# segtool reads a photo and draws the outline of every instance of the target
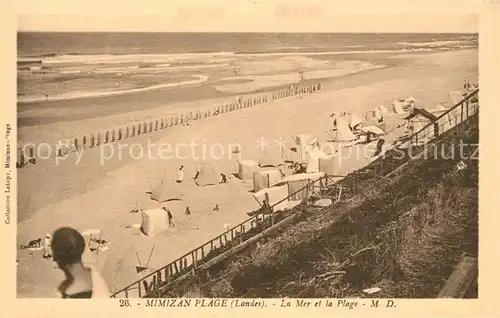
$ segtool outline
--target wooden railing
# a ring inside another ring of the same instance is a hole
[[[144,297],[156,289],[165,287],[182,278],[187,274],[195,274],[198,267],[214,258],[222,252],[240,244],[271,227],[278,221],[290,217],[281,213],[273,212],[270,217],[253,216],[204,244],[194,249],[161,268],[114,293],[111,297]],[[444,132],[463,122],[477,113],[479,105],[478,100],[478,88],[441,115],[437,119],[410,136],[395,143],[392,148],[404,149],[414,145],[420,145],[431,140]],[[324,176],[306,185],[273,205],[273,208],[304,190],[323,196],[329,196],[334,198],[336,183],[333,178],[339,176]],[[354,186],[354,192],[363,191]]]
[[[472,288],[478,276],[478,263],[476,257],[463,257],[461,261],[454,270],[448,280],[443,287],[436,298],[464,298]]]

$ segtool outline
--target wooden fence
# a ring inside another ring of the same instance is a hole
[[[475,282],[477,283],[478,271],[478,263],[476,257],[471,257],[467,256],[462,258],[461,262],[460,262],[452,273],[448,280],[443,287],[437,297],[438,298],[464,298],[470,291],[473,287]]]
[[[265,230],[270,230],[276,222],[290,217],[274,212],[268,217],[257,215],[252,217],[239,224],[204,244],[194,249],[152,273],[114,293],[111,297],[132,297],[144,297],[158,289],[165,289],[169,285],[190,275],[194,275],[199,267],[218,256],[222,252],[244,243]],[[397,142],[392,148],[404,149],[414,145],[420,145],[431,140],[446,131],[463,122],[477,113],[479,105],[478,98],[479,89],[476,89],[455,105],[432,122],[407,138]],[[283,202],[292,198],[299,192],[306,191],[310,194],[322,197],[330,197],[337,201],[343,188],[332,179],[340,176],[325,176],[309,183],[305,186],[294,192],[272,206],[272,208]],[[350,191],[358,192],[362,191],[354,186]]]

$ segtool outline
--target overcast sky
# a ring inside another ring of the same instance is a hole
[[[375,1],[297,0],[278,1],[270,0],[206,0],[202,1],[150,0],[135,1],[93,0],[66,2],[26,0],[18,0],[16,10],[18,18],[18,30],[25,31],[106,31],[213,32],[477,32],[479,7],[476,1],[455,1],[423,0],[410,2],[398,0]]]

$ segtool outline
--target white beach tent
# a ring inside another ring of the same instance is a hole
[[[356,136],[354,135],[349,127],[348,122],[345,118],[338,118],[337,121],[337,129],[334,140],[336,142],[347,142],[351,141],[356,140]]]
[[[259,166],[262,167],[277,167],[281,165],[286,164],[285,163],[282,157],[281,149],[277,147],[270,147],[261,152],[261,156],[259,160]]]
[[[173,200],[181,200],[183,196],[182,192],[176,188],[177,184],[172,181],[167,181],[163,180],[152,190],[150,198],[161,203],[162,202]]]
[[[283,200],[288,196],[288,185],[283,185],[281,186],[274,186],[270,188],[266,188],[252,194],[255,199],[258,203],[260,208],[261,204],[262,206],[262,201],[268,199],[269,204],[272,206],[278,204],[272,208],[276,211],[284,210],[288,208],[288,204],[287,200]]]
[[[213,167],[209,165],[204,165],[199,168],[195,182],[198,186],[216,185],[220,182],[221,178],[220,172],[217,172],[214,167]]]
[[[383,115],[383,114],[380,109],[376,108],[378,109],[371,110],[366,112],[365,114],[365,118],[368,122],[369,121],[373,119],[380,119]]]
[[[160,208],[153,209],[143,210],[141,214],[142,221],[141,224],[141,229],[144,234],[151,237],[159,234],[163,233],[169,229],[168,215],[166,211]]]
[[[306,171],[308,173],[320,172],[320,159],[330,159],[335,155],[328,155],[324,153],[318,148],[314,148],[309,152],[309,156],[307,164]]]
[[[385,133],[380,127],[376,126],[367,126],[362,128],[362,131],[367,132],[369,132],[379,136],[381,135],[385,135]]]
[[[381,105],[378,109],[382,115],[383,116],[389,116],[393,115],[393,112],[389,111],[387,107],[383,105]]]
[[[362,124],[362,120],[355,114],[351,114],[348,116],[349,120],[349,125],[351,129],[352,129],[357,126],[357,125]]]
[[[239,178],[244,180],[247,179],[251,179],[253,178],[253,174],[254,172],[259,170],[259,167],[257,162],[253,160],[239,160],[237,163],[238,167],[237,174]]]
[[[398,100],[394,100],[393,105],[392,103],[394,113],[395,113],[399,115],[403,114],[407,112],[405,109],[406,105],[406,102],[404,101]]]
[[[254,192],[256,192],[266,188],[269,188],[278,183],[281,181],[281,172],[278,170],[272,169],[274,170],[263,170],[254,172],[253,177]]]

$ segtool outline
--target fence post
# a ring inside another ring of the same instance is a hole
[[[196,249],[191,253],[192,259],[193,268],[192,270],[193,276],[196,272],[197,266],[197,249]]]

